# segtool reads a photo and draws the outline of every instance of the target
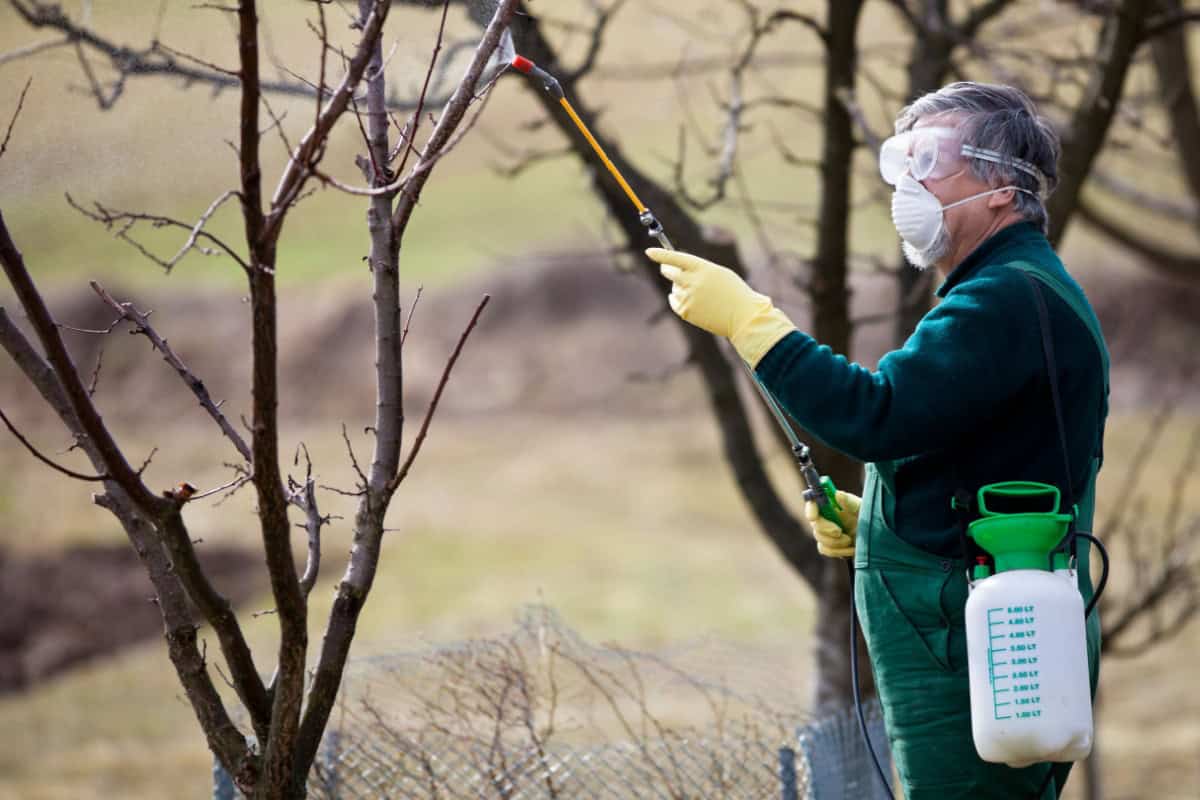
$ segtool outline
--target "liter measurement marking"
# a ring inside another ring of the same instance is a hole
[[[989,640],[987,653],[988,659],[988,678],[992,689],[993,713],[996,720],[1037,718],[1041,716],[1041,702],[1036,633],[1036,611],[1033,604],[988,608],[987,613]]]

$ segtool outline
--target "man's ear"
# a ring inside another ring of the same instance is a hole
[[[1009,188],[994,193],[988,196],[988,208],[1000,208],[1013,203],[1015,199],[1015,189]]]

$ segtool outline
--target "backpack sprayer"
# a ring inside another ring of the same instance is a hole
[[[985,486],[977,492],[979,518],[965,527],[967,533],[990,557],[982,556],[968,577],[971,590],[965,611],[973,740],[981,759],[1021,767],[1036,763],[1074,761],[1086,757],[1092,745],[1092,712],[1089,688],[1085,622],[1102,594],[1108,575],[1108,555],[1093,535],[1072,531],[1075,510],[1059,514],[1060,490],[1047,484],[1013,482]],[[557,78],[514,51],[509,66],[539,82],[544,90],[559,103],[638,212],[640,221],[664,249],[675,250],[657,218],[623,177],[567,99]],[[823,517],[842,527],[833,480],[822,476],[776,400],[745,361],[740,362],[787,439],[806,486],[803,497],[816,503]],[[1074,537],[1085,538],[1096,544],[1104,563],[1104,574],[1086,610],[1077,583],[1074,559]],[[879,777],[890,795],[891,786],[871,744],[859,693],[853,562],[846,560],[851,586],[851,668],[855,707],[862,735]],[[1029,503],[1050,505],[1049,511],[1028,510]],[[1051,769],[1036,797],[1040,797],[1054,774]],[[1055,385],[1055,404],[1061,433],[1061,414]]]

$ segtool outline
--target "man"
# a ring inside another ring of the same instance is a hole
[[[939,305],[924,317],[904,347],[885,355],[874,372],[848,361],[796,329],[783,313],[729,270],[683,253],[654,249],[647,252],[673,284],[669,304],[683,319],[729,339],[791,415],[815,437],[868,464],[863,498],[841,495],[845,523],[841,528],[820,518],[811,502],[806,509],[823,555],[855,558],[858,611],[870,652],[893,755],[908,799],[1056,798],[1071,766],[1039,764],[1021,770],[981,761],[972,743],[963,616],[967,593],[964,545],[950,498],[990,483],[1022,479],[1053,484],[1079,505],[1077,530],[1089,531],[1107,407],[1107,352],[1091,307],[1045,238],[1045,199],[1057,181],[1058,140],[1027,97],[1015,88],[957,82],[919,99],[903,110],[880,154],[881,174],[895,188],[891,214],[907,258],[916,269],[935,267],[943,278]],[[1044,296],[1063,421],[1060,438],[1032,277]],[[1092,694],[1098,670],[1099,623],[1094,613],[1087,623]],[[1086,547],[1080,547],[1079,576],[1085,602],[1092,596]]]

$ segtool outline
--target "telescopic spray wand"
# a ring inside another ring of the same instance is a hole
[[[513,68],[539,82],[547,93],[557,101],[637,210],[641,224],[647,228],[648,234],[657,240],[664,249],[675,250],[655,215],[641,200],[608,156],[566,97],[558,80],[526,57],[516,55],[510,63]],[[836,490],[830,478],[822,477],[813,463],[809,447],[800,441],[777,401],[746,362],[739,359],[753,384],[789,441],[792,453],[801,471],[806,488],[804,497],[817,503],[822,515],[839,526],[842,524],[838,514],[841,509],[836,500]]]
[[[664,249],[675,250],[655,215],[641,200],[602,148],[566,97],[557,79],[530,60],[516,54],[510,65],[516,70],[540,82],[544,90],[558,102],[638,211],[640,221]],[[842,528],[843,523],[839,515],[841,508],[836,499],[836,488],[830,478],[821,476],[812,459],[809,447],[800,441],[777,401],[746,362],[739,359],[767,407],[786,436],[806,487],[803,498],[816,502],[822,516]],[[847,560],[846,565],[851,584],[851,619],[850,644],[855,706],[860,728],[878,775],[890,798],[891,788],[881,764],[871,743],[858,689],[856,613],[853,602],[854,569],[851,561]]]

